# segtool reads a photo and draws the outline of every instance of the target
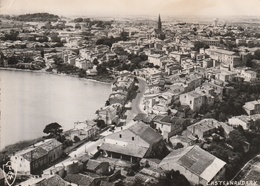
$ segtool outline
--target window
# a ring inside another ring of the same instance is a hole
[[[134,137],[132,137],[132,141],[134,141]]]
[[[190,101],[190,104],[192,104],[192,101]]]
[[[119,138],[122,138],[122,136],[123,135],[119,134]]]

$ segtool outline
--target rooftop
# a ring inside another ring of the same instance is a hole
[[[43,179],[43,180],[35,184],[35,186],[48,186],[52,185],[53,186],[67,186],[71,185],[69,184],[63,180],[60,176],[56,175],[55,175],[52,177],[47,179]]]
[[[62,145],[60,142],[55,139],[46,139],[46,140],[39,142],[28,148],[17,152],[16,155],[20,155],[24,158],[29,161],[32,161],[32,159],[37,159],[44,156],[48,154],[48,152]]]
[[[195,145],[196,146],[191,146],[183,149],[179,149],[171,152],[169,155],[164,158],[160,164],[161,167],[170,169],[174,165],[171,163],[176,163],[185,168],[204,179],[208,182],[210,182],[220,170],[224,167],[226,163],[223,161],[217,158],[208,152]]]
[[[149,126],[143,123],[144,122],[139,122],[139,123],[134,125],[127,130],[129,130],[150,144],[152,144],[159,141],[161,138],[162,140],[162,136]]]
[[[95,178],[93,178],[87,175],[79,174],[69,174],[63,179],[69,182],[74,183],[78,185],[91,185]]]

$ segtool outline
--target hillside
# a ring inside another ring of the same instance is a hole
[[[26,14],[20,15],[13,17],[14,20],[19,21],[23,21],[38,22],[36,21],[40,22],[53,21],[57,21],[59,18],[59,16],[57,15],[46,13],[35,13],[31,14]]]

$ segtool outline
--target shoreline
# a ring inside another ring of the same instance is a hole
[[[80,80],[84,80],[100,83],[104,84],[111,85],[111,83],[114,81],[109,82],[98,80],[90,78],[81,78],[75,75],[63,74],[65,73],[60,74],[51,72],[48,72],[44,70],[34,70],[24,69],[8,68],[4,67],[0,67],[0,70],[13,71],[27,72],[38,73],[47,74],[59,76],[63,76],[64,78],[64,76],[69,77],[76,78]]]

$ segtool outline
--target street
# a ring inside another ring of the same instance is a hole
[[[139,87],[137,91],[138,92],[136,96],[133,100],[131,104],[131,109],[126,112],[127,117],[126,122],[127,123],[131,122],[135,116],[139,113],[145,113],[141,105],[142,103],[142,101],[144,94],[146,86],[146,81],[144,79],[138,78],[139,83]]]

